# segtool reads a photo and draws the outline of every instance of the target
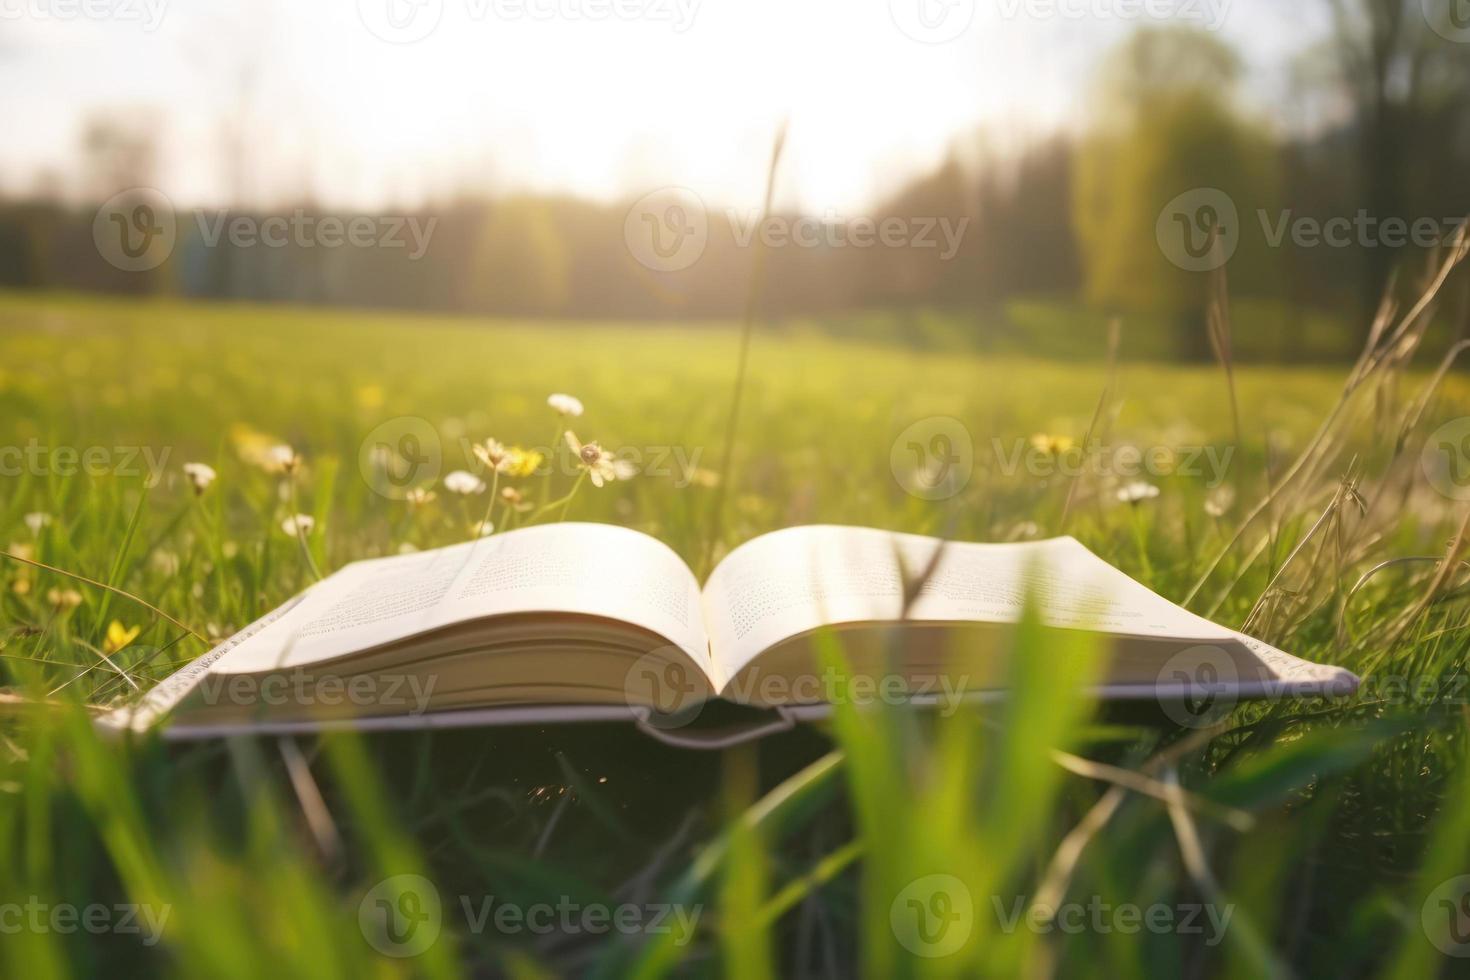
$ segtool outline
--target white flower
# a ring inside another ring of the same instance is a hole
[[[305,514],[297,514],[285,519],[281,525],[283,532],[292,537],[304,537],[311,533],[315,525],[315,520],[313,516]]]
[[[602,487],[608,482],[630,479],[637,474],[637,469],[630,461],[615,458],[612,454],[603,449],[595,442],[581,444],[573,432],[568,431],[563,435],[569,447],[577,457],[578,465],[586,471],[594,486]]]
[[[584,408],[582,402],[574,396],[562,393],[552,393],[547,400],[548,405],[557,413],[565,417],[579,417],[583,414]]]
[[[433,490],[423,487],[415,487],[409,489],[405,494],[404,498],[410,506],[419,507],[426,505],[434,500],[437,496]]]
[[[1235,500],[1235,490],[1228,485],[1221,485],[1207,495],[1204,505],[1204,510],[1209,516],[1217,518],[1221,517],[1230,510]]]
[[[212,467],[204,463],[190,462],[183,465],[182,469],[192,486],[196,494],[201,494],[217,479],[217,473]]]
[[[270,474],[288,474],[294,472],[299,466],[301,461],[300,457],[291,446],[284,444],[277,444],[269,447],[260,452],[255,461],[263,469]]]
[[[42,529],[52,523],[52,517],[48,513],[40,512],[32,512],[25,515],[23,519],[26,526],[30,529],[32,533],[38,535]]]
[[[474,495],[483,493],[486,488],[485,482],[473,474],[463,470],[456,470],[447,474],[443,479],[444,488],[452,493],[463,495]]]
[[[1117,490],[1117,499],[1122,502],[1130,504],[1136,504],[1142,501],[1158,497],[1160,493],[1158,486],[1142,481],[1133,481],[1123,486]]]

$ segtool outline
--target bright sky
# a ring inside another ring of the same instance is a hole
[[[1278,98],[1292,55],[1323,32],[1323,0],[650,0],[0,0],[0,113],[8,130],[0,149],[0,188],[13,193],[33,187],[41,168],[72,177],[83,120],[99,112],[151,106],[161,112],[162,188],[179,204],[225,203],[229,195],[221,133],[235,124],[250,144],[247,185],[258,200],[299,199],[303,186],[330,206],[412,204],[461,189],[564,191],[607,200],[679,183],[711,200],[746,206],[759,201],[771,139],[781,118],[791,122],[781,183],[783,204],[850,214],[940,160],[953,141],[982,127],[999,146],[1081,121],[1097,57],[1150,17],[1114,12],[1165,7],[1220,31],[1247,56],[1256,99],[1264,106]],[[91,3],[104,17],[77,15]]]

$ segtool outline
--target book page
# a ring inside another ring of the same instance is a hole
[[[219,672],[249,673],[318,663],[462,622],[503,614],[542,613],[598,616],[635,625],[666,638],[703,668],[709,663],[708,646],[701,615],[698,582],[678,554],[648,535],[610,524],[568,523],[520,529],[441,549],[353,563],[307,591],[293,609],[236,647],[215,668]]]
[[[761,536],[736,549],[716,567],[704,589],[705,614],[720,681],[733,676],[761,652],[783,641],[825,625],[895,621],[903,616],[904,579],[918,580],[942,542],[935,538],[854,527],[816,526],[788,529]],[[1006,545],[948,542],[908,614],[913,621],[1014,623],[1028,594],[1035,597],[1047,624],[1124,635],[1222,641],[1236,638],[1233,632],[1183,610],[1104,562],[1071,537]]]

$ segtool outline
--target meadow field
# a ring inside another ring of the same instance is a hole
[[[754,331],[734,438],[729,425],[742,343],[738,325],[559,323],[12,293],[0,299],[0,664],[0,962],[7,977],[90,973],[234,976],[685,975],[1416,977],[1453,974],[1470,950],[1470,789],[1466,598],[1458,571],[1466,516],[1470,384],[1431,355],[1414,359],[1419,319],[1391,320],[1362,362],[1297,368],[1149,363],[1119,329],[1115,356],[1074,363],[844,340],[791,325]],[[1011,636],[1012,700],[944,718],[891,705],[841,705],[833,722],[718,753],[680,752],[620,725],[168,744],[101,739],[90,723],[333,569],[353,560],[455,543],[479,532],[491,496],[452,472],[486,476],[471,448],[490,437],[550,458],[490,510],[494,528],[556,518],[620,523],[661,537],[701,572],[741,540],[788,525],[837,522],[995,542],[1069,534],[1166,597],[1307,659],[1347,666],[1366,681],[1343,701],[1248,703],[1184,726],[1101,712],[1075,689],[1097,663],[1089,644],[1024,623]],[[565,425],[637,468],[637,475],[594,488],[559,448]],[[415,938],[377,935],[365,924],[379,901],[425,925]],[[586,414],[562,419],[546,403],[553,392],[580,398]],[[525,917],[541,907],[571,917],[546,930]],[[412,464],[385,476],[384,451]]]

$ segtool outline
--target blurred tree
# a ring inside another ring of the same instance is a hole
[[[505,199],[492,205],[475,246],[466,289],[470,308],[477,311],[546,315],[556,315],[564,311],[567,294],[568,269],[565,250],[548,202],[523,196]]]
[[[1465,97],[1470,83],[1470,27],[1465,14],[1465,0],[1328,0],[1334,25],[1333,49],[1342,86],[1352,100],[1362,207],[1378,220],[1389,218],[1445,217],[1442,190],[1461,183],[1467,141],[1470,137],[1470,106]],[[1369,309],[1379,301],[1396,259],[1396,251],[1385,247],[1366,248],[1363,296]],[[1424,186],[1433,190],[1428,196],[1414,191]],[[1464,207],[1463,196],[1451,206]]]
[[[1273,142],[1265,128],[1246,119],[1234,108],[1233,92],[1242,68],[1234,51],[1210,34],[1187,28],[1141,29],[1112,53],[1101,69],[1095,129],[1081,143],[1075,168],[1074,219],[1082,258],[1085,298],[1093,304],[1118,311],[1163,311],[1176,316],[1178,353],[1193,359],[1210,355],[1204,315],[1209,285],[1209,274],[1187,266],[1177,248],[1199,247],[1168,240],[1166,233],[1186,236],[1209,235],[1208,228],[1172,228],[1164,211],[1182,195],[1224,194],[1231,208],[1202,210],[1206,204],[1188,205],[1192,221],[1196,210],[1216,221],[1221,242],[1233,241],[1236,250],[1228,265],[1233,289],[1266,290],[1273,277],[1263,238],[1247,225],[1256,213],[1272,211],[1277,182]]]

